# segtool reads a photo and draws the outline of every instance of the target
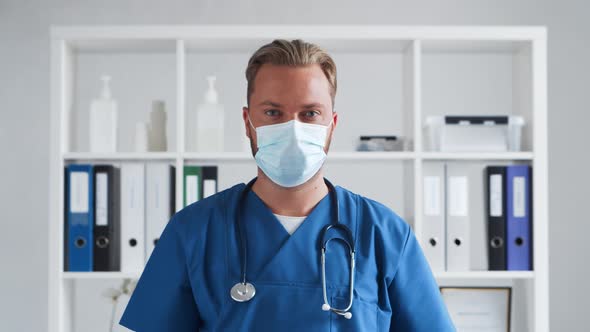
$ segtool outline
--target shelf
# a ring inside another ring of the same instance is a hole
[[[81,39],[71,40],[68,44],[73,51],[80,53],[100,53],[104,54],[123,53],[173,53],[176,45],[176,40],[172,39],[149,39],[145,38],[137,39],[124,39],[94,38],[92,39]]]
[[[187,152],[182,155],[185,160],[190,161],[243,161],[245,162],[250,161],[254,161],[253,156],[248,152],[213,152],[209,153],[191,152]]]
[[[104,279],[137,279],[141,276],[141,272],[63,272],[63,279],[83,279],[87,280]]]
[[[532,160],[535,155],[531,152],[425,152],[419,155],[426,160]]]
[[[450,272],[444,271],[442,272],[434,272],[435,277],[438,279],[479,279],[483,280],[488,279],[534,279],[535,276],[534,271],[476,271],[454,272]]]
[[[342,161],[354,160],[411,160],[415,158],[415,153],[408,151],[393,151],[389,152],[373,151],[364,151],[360,152],[355,151],[351,152],[333,152],[328,154],[328,160],[344,160]]]
[[[411,160],[415,158],[415,153],[406,151],[394,152],[360,152],[352,151],[350,152],[328,152],[328,161],[349,161],[353,160],[364,161],[404,160]],[[254,161],[254,157],[250,153],[242,152],[204,153],[191,153],[193,152],[183,154],[184,159],[191,161]]]
[[[351,52],[380,53],[401,52],[407,48],[410,42],[409,40],[396,40],[384,38],[369,39],[362,36],[339,39],[332,39],[324,37],[312,37],[306,38],[306,41],[320,45],[329,52]],[[210,53],[214,52],[239,53],[252,53],[259,47],[267,41],[268,37],[262,36],[258,38],[254,37],[246,39],[242,38],[190,38],[186,39],[186,43],[188,52]],[[291,37],[293,38],[300,38],[298,34]],[[290,38],[287,34],[283,38]]]
[[[253,44],[248,41],[257,40],[267,40],[279,36],[283,38],[301,38],[305,40],[326,40],[345,49],[350,48],[351,41],[364,42],[371,42],[380,47],[387,43],[394,41],[402,42],[415,39],[423,39],[428,41],[426,50],[453,49],[470,50],[483,48],[487,50],[511,50],[516,43],[534,38],[543,38],[547,31],[544,27],[530,26],[514,26],[510,27],[496,26],[414,26],[366,25],[282,25],[203,25],[181,26],[176,25],[136,26],[123,25],[115,26],[54,26],[51,30],[52,39],[63,39],[75,41],[81,46],[85,46],[89,42],[111,43],[118,47],[121,39],[130,43],[153,43],[157,41],[162,44],[169,40],[180,39],[194,42],[196,47],[206,46],[217,49],[244,49]],[[203,40],[213,42],[213,45],[197,42]],[[242,41],[236,47],[235,41]]]
[[[483,280],[488,279],[534,279],[535,275],[533,271],[468,271],[464,272],[434,272],[435,277],[438,279],[479,279]],[[142,272],[63,272],[63,278],[66,279],[138,279]]]
[[[453,41],[445,40],[425,40],[423,43],[422,49],[424,53],[477,53],[481,54],[488,53],[515,53],[523,49],[528,45],[528,41],[512,40],[498,40],[494,41],[486,40],[451,40]]]
[[[419,158],[426,160],[532,160],[534,155],[532,152],[434,152],[415,153],[410,151],[388,152],[362,152],[353,151],[349,152],[330,152],[328,156],[328,160],[337,161],[375,161],[398,160],[411,160]],[[174,160],[178,154],[174,152],[154,152],[138,153],[134,152],[110,153],[73,152],[62,155],[65,161],[93,160]],[[181,154],[181,158],[190,161],[232,161],[245,162],[254,160],[253,156],[248,152],[231,152],[207,153],[190,152]]]
[[[83,152],[74,152],[70,153],[67,153],[63,155],[64,160],[68,161],[87,160],[174,160],[177,155],[175,152],[147,152],[143,153],[131,152],[102,153]]]

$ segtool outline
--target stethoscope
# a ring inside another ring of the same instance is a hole
[[[323,300],[322,310],[327,311],[331,311],[348,319],[352,317],[350,310],[353,302],[354,282],[355,256],[355,244],[353,235],[350,229],[345,225],[340,222],[337,192],[331,182],[324,178],[324,181],[329,189],[334,210],[336,214],[336,222],[327,225],[323,227],[320,234],[319,243],[321,254],[322,282]],[[349,296],[348,305],[344,308],[335,308],[330,305],[327,297],[326,276],[326,254],[328,243],[333,240],[338,240],[344,243],[348,247],[350,259],[349,282]],[[232,287],[230,292],[231,298],[237,302],[246,302],[252,299],[256,295],[256,290],[253,284],[247,281],[246,275],[247,263],[247,237],[245,233],[244,227],[241,223],[241,208],[248,192],[249,192],[257,178],[254,178],[247,184],[240,197],[236,211],[236,230],[238,234],[241,250],[240,255],[242,280]],[[340,230],[345,234],[345,238],[339,237],[333,237],[326,240],[327,234],[331,231]]]

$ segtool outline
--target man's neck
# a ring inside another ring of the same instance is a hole
[[[273,213],[286,216],[307,216],[319,201],[328,194],[329,190],[323,179],[323,168],[318,171],[310,180],[305,183],[295,187],[289,188],[282,187],[278,185],[271,180],[258,167],[258,177],[256,181],[253,185],[252,189],[263,201],[271,210]]]

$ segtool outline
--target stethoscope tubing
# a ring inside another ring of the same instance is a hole
[[[336,190],[331,182],[324,178],[326,184],[332,197],[333,210],[336,215],[335,218],[336,222],[324,226],[320,234],[319,241],[321,260],[322,289],[324,302],[322,309],[326,311],[331,311],[350,319],[352,315],[349,311],[351,309],[354,295],[355,249],[355,242],[351,230],[345,225],[340,222],[339,207],[339,203]],[[328,243],[332,240],[338,240],[344,243],[348,247],[350,263],[349,276],[349,299],[348,304],[345,309],[331,307],[329,303],[327,295],[326,276],[326,254]],[[247,269],[248,247],[245,225],[242,224],[241,217],[241,208],[248,192],[250,191],[257,178],[257,176],[246,185],[241,194],[236,211],[236,220],[235,225],[240,248],[241,274],[241,282],[232,287],[231,294],[233,299],[239,302],[247,302],[254,296],[255,292],[254,286],[248,282],[246,273]],[[333,229],[338,229],[344,232],[346,239],[338,237],[330,238],[326,241],[326,234]],[[249,290],[251,292],[249,296],[241,291]]]

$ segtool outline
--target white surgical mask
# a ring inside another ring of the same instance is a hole
[[[284,187],[294,187],[304,183],[314,176],[322,166],[327,156],[324,150],[329,128],[333,124],[333,119],[328,126],[323,125],[303,123],[295,120],[277,124],[262,126],[255,128],[248,115],[249,124],[256,130],[258,150],[255,155],[256,163],[270,179],[277,184]]]

